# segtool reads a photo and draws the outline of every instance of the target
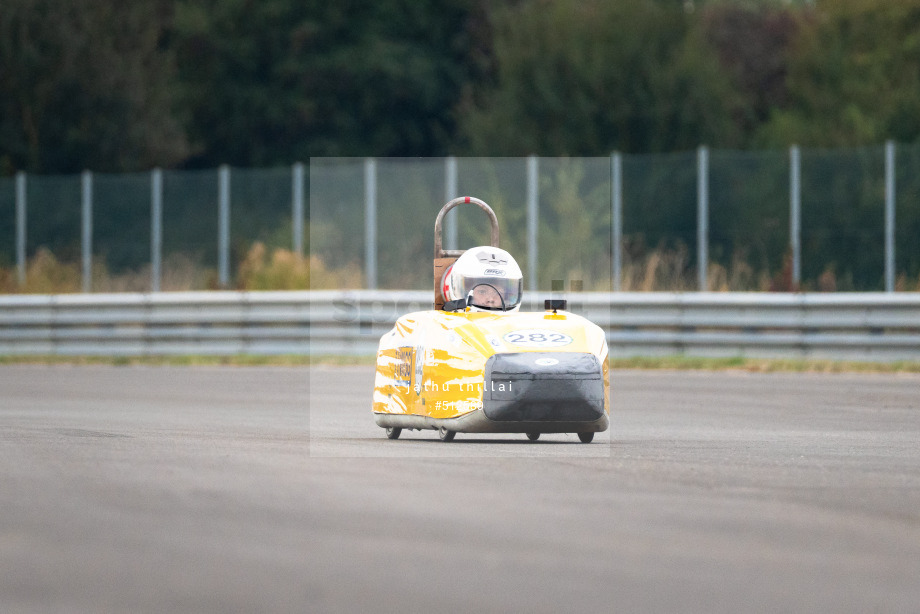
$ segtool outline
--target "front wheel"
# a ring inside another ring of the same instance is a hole
[[[441,441],[448,442],[452,441],[454,439],[456,432],[449,430],[445,427],[440,427],[438,431],[439,437]]]
[[[536,432],[532,432],[530,433],[526,433],[527,438],[531,441],[536,441],[540,438],[540,433]]]
[[[387,438],[393,440],[398,439],[401,433],[402,429],[398,427],[388,427],[384,430],[386,430],[386,434]]]
[[[594,437],[594,432],[581,432],[577,434],[579,438],[582,443],[591,443]]]

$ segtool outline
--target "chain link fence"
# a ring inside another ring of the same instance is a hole
[[[317,158],[302,166],[257,169],[223,168],[211,170],[57,176],[20,175],[0,179],[0,264],[6,292],[81,291],[157,291],[161,290],[327,288],[429,289],[434,220],[443,202],[460,195],[478,196],[493,206],[500,221],[502,245],[518,258],[529,290],[598,290],[911,291],[920,287],[920,145],[890,145],[855,149],[766,151],[699,150],[694,152],[581,158],[459,158],[393,159]],[[459,207],[446,218],[444,244],[450,249],[488,243],[488,223],[476,208]]]

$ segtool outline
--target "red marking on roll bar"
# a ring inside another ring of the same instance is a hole
[[[470,198],[468,195],[466,198],[465,196],[465,201],[463,202],[467,203],[470,203]]]

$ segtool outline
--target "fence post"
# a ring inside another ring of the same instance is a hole
[[[622,169],[622,156],[618,151],[611,155],[612,191],[611,189],[612,211],[612,244],[613,290],[617,292],[621,290],[622,268]]]
[[[530,292],[535,294],[538,289],[538,220],[539,200],[538,169],[538,158],[535,154],[527,157],[527,221],[528,263],[528,288]]]
[[[229,261],[230,207],[230,169],[228,165],[219,166],[218,177],[218,257],[219,285],[223,288],[229,287],[230,269]]]
[[[22,286],[26,281],[26,234],[27,212],[26,183],[26,172],[20,171],[16,174],[15,187],[16,219],[16,254],[18,282]]]
[[[895,163],[895,143],[890,139],[886,142],[885,169],[885,291],[891,293],[895,288],[895,218],[896,186]]]
[[[453,156],[448,156],[445,161],[445,202],[448,202],[458,196],[458,174],[457,159]],[[444,222],[444,226],[446,238],[446,245],[445,249],[454,250],[458,249],[458,210],[455,208],[447,212]]]
[[[700,146],[698,150],[698,226],[697,230],[699,291],[704,293],[708,287],[707,273],[708,265],[708,217],[709,195],[709,152],[707,146]]]
[[[298,162],[292,166],[292,208],[293,236],[292,238],[293,250],[298,256],[303,256],[304,201],[304,190],[305,168],[304,163]]]
[[[161,288],[162,264],[162,233],[163,177],[161,168],[156,168],[151,171],[151,292],[159,292]]]
[[[366,289],[377,289],[377,168],[376,159],[367,157],[364,164],[365,178],[365,277]]]
[[[792,253],[792,285],[794,289],[799,289],[801,282],[801,165],[800,150],[797,145],[791,145],[790,150],[790,245]]]
[[[82,193],[82,238],[81,242],[82,250],[82,292],[87,293],[92,292],[92,230],[93,226],[92,213],[93,198],[92,189],[92,173],[88,170],[84,170],[81,177]]]

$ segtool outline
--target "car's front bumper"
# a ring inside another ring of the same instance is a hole
[[[449,418],[436,418],[413,414],[375,413],[375,420],[378,426],[417,429],[446,429],[458,432],[527,433],[601,432],[608,428],[609,420],[605,407],[605,379],[601,363],[595,355],[588,353],[566,352],[524,352],[494,354],[485,364],[482,407],[460,416]]]

